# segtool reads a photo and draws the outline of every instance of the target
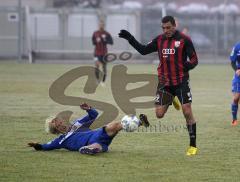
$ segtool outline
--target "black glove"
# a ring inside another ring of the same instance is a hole
[[[120,38],[125,38],[123,39],[129,40],[134,36],[130,35],[132,34],[130,33],[126,30],[120,30],[120,33],[118,34]]]
[[[42,148],[41,144],[31,142],[27,144],[29,145],[27,146],[32,147],[36,150],[42,150]]]

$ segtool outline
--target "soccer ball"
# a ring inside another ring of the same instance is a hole
[[[121,122],[123,127],[123,131],[124,130],[128,132],[132,132],[135,131],[138,127],[140,123],[139,119],[134,115],[126,115],[122,118]]]

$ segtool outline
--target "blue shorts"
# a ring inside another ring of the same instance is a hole
[[[240,93],[240,82],[234,82],[233,80],[232,85],[232,92],[235,93]]]
[[[93,133],[90,138],[88,142],[88,145],[96,143],[100,144],[102,147],[102,151],[104,152],[108,151],[108,147],[111,143],[113,138],[115,137],[113,136],[109,136],[106,132],[105,127],[103,127],[92,131]]]

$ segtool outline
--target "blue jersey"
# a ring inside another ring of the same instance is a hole
[[[78,151],[81,147],[95,143],[97,143],[101,145],[103,149],[103,151],[107,151],[110,144],[113,138],[113,137],[108,136],[106,132],[104,127],[94,130],[90,130],[89,127],[97,117],[98,113],[95,109],[91,109],[87,111],[88,113],[89,114],[84,117],[80,118],[74,121],[72,126],[69,131],[65,134],[63,134],[51,141],[45,144],[42,144],[42,150],[51,150],[64,148],[68,150],[74,151]]]
[[[237,69],[240,69],[240,43],[238,43],[233,47],[230,57],[231,62],[232,62],[236,65]],[[233,82],[240,82],[240,77],[235,74],[233,78]]]

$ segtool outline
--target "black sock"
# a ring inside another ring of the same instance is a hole
[[[105,82],[106,78],[106,74],[103,75],[103,80],[101,81]]]
[[[105,63],[103,63],[103,80],[101,81],[105,82],[107,74],[107,64]]]
[[[98,81],[99,79],[99,69],[97,68],[95,68],[95,74]]]
[[[195,123],[191,125],[187,125],[188,130],[190,139],[190,146],[195,147],[196,147],[196,123]]]

